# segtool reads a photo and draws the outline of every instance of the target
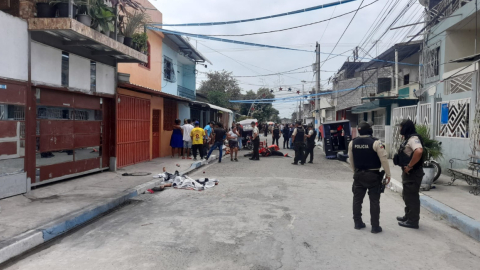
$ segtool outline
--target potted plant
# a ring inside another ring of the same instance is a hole
[[[51,3],[55,3],[55,6],[58,11],[58,17],[69,17],[68,9],[69,3],[70,0],[61,0],[59,1],[54,1]],[[73,4],[72,11],[72,18],[75,18],[77,14],[78,6],[78,4],[81,4],[81,2],[71,0],[73,1],[72,6]]]
[[[147,54],[148,50],[148,44],[147,42],[148,38],[147,34],[143,32],[144,33],[135,33],[132,38],[133,43],[136,50],[145,54]]]
[[[127,21],[125,22],[125,26],[123,30],[124,31],[123,33],[125,37],[124,40],[124,44],[127,46],[131,47],[132,45],[132,39],[134,34],[142,27],[149,22],[149,18],[147,14],[141,11],[135,11],[135,12],[129,15],[127,15]]]
[[[101,32],[108,36],[109,36],[110,32],[114,30],[114,24],[115,14],[113,9],[105,4],[102,0],[98,0],[96,3],[91,5],[89,11],[90,9],[90,15],[92,18],[92,28],[96,29]]]
[[[441,170],[438,163],[434,161],[443,158],[442,147],[441,142],[430,138],[430,134],[428,126],[424,125],[416,125],[416,132],[422,137],[423,143],[423,161],[424,159],[423,169],[425,174],[422,180],[421,188],[425,190],[429,191],[434,180],[438,177],[441,172]]]
[[[51,18],[55,17],[55,8],[51,0],[35,0],[37,13],[36,16],[39,18]]]
[[[92,18],[90,15],[90,9],[92,5],[95,5],[98,0],[87,0],[84,4],[79,7],[78,11],[77,20],[83,24],[89,27],[90,27],[92,22]]]
[[[117,27],[118,31],[117,36],[117,41],[123,44],[124,42],[124,37],[123,33],[124,25],[124,21],[123,23],[124,16],[120,15],[119,15],[117,19]]]

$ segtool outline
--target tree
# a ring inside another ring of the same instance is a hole
[[[224,70],[220,72],[219,71],[207,72],[207,79],[201,82],[198,91],[199,91],[207,95],[209,102],[215,105],[229,108],[238,109],[239,105],[233,103],[229,103],[228,100],[236,100],[241,99],[242,95],[241,93],[241,89],[237,80],[233,76],[232,78],[232,73]],[[225,99],[228,103],[224,104]]]
[[[251,115],[255,118],[260,122],[273,121],[278,117],[279,111],[272,107],[272,103],[254,103],[254,109]],[[256,93],[251,90],[246,93],[243,97],[244,100],[267,99],[275,98],[274,94],[270,92],[270,89],[266,88],[260,88]],[[241,105],[241,113],[247,115],[251,107],[251,103],[245,103]]]

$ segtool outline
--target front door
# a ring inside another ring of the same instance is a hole
[[[152,158],[159,158],[160,156],[160,119],[161,111],[159,110],[153,110],[152,123]]]

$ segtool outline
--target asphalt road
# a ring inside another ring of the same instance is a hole
[[[398,194],[387,191],[382,197],[381,225],[384,231],[378,235],[370,232],[368,198],[364,206],[364,219],[368,228],[354,231],[351,211],[352,195],[351,190],[352,172],[344,162],[326,160],[317,149],[314,164],[293,166],[291,158],[274,157],[264,158],[257,162],[241,157],[239,162],[230,162],[229,157],[220,164],[215,163],[196,171],[191,177],[209,177],[219,179],[220,185],[202,192],[170,189],[150,195],[142,195],[126,206],[73,233],[59,239],[44,248],[9,265],[6,269],[70,269],[110,269],[114,270],[129,269],[298,269],[478,269],[480,262],[480,243],[451,228],[422,208],[420,230],[402,228],[398,226],[395,217],[402,214],[403,202]]]

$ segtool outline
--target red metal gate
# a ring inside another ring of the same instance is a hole
[[[150,100],[142,99],[124,95],[119,95],[117,105],[117,167],[122,167],[149,160],[150,158]]]
[[[152,123],[152,158],[156,158],[160,157],[160,119],[161,111],[159,110],[153,110]]]

